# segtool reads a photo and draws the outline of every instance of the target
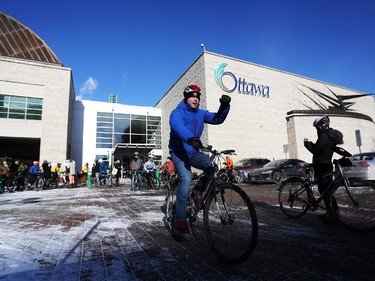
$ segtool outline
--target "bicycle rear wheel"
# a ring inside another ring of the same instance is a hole
[[[9,178],[5,181],[4,187],[9,191],[7,192],[13,192],[17,187],[16,183],[13,179]]]
[[[331,194],[330,201],[330,206],[332,213],[336,216],[337,220],[345,226],[350,229],[361,231],[368,231],[375,230],[375,187],[365,182],[359,183],[354,186],[349,186],[347,189],[345,185],[340,185],[336,187]],[[336,200],[337,206],[335,203]]]
[[[258,233],[258,222],[256,212],[250,199],[244,191],[238,186],[231,184],[222,184],[216,194],[209,195],[204,211],[204,226],[207,238],[210,245],[214,252],[223,260],[230,263],[238,263],[243,261],[250,257],[256,245]]]
[[[284,214],[291,218],[296,219],[301,217],[307,213],[308,209],[308,192],[305,186],[305,181],[300,178],[290,178],[281,183],[279,190],[279,203],[280,207]]]

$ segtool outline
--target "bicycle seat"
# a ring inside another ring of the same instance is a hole
[[[334,160],[334,162],[333,160],[334,164],[338,164],[343,167],[348,167],[352,166],[352,163],[350,159],[346,157],[342,157],[342,158]]]
[[[221,151],[222,154],[226,154],[231,155],[235,154],[235,150],[231,149],[227,150],[225,150]]]
[[[343,148],[341,147],[335,146],[333,149],[334,152],[344,157],[350,157],[353,155],[351,154]]]

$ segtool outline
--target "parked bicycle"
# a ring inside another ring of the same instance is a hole
[[[354,230],[365,231],[375,230],[375,191],[374,186],[365,181],[356,181],[356,184],[351,184],[345,174],[351,166],[351,162],[349,158],[352,155],[344,149],[337,147],[335,151],[343,157],[333,161],[336,170],[328,176],[333,176],[333,180],[323,194],[316,198],[313,193],[313,187],[317,184],[317,180],[311,177],[311,165],[306,166],[306,178],[293,177],[286,180],[282,183],[279,189],[279,204],[283,212],[289,217],[294,219],[299,218],[306,214],[308,210],[316,211],[319,208],[324,209],[329,208],[330,213],[334,214],[335,218],[346,227]],[[324,196],[328,196],[329,206],[323,206],[320,204],[323,200]]]
[[[238,263],[247,259],[252,253],[256,245],[258,233],[258,222],[256,212],[251,200],[248,196],[239,186],[221,181],[218,176],[219,168],[216,164],[225,151],[222,152],[214,150],[209,146],[201,150],[211,154],[210,158],[215,168],[215,172],[214,177],[203,194],[201,200],[196,203],[190,194],[186,210],[189,228],[190,232],[194,235],[195,227],[198,227],[199,221],[203,221],[205,234],[212,249],[220,258],[227,262],[234,263]],[[171,231],[174,220],[176,193],[178,179],[170,182],[165,200],[165,212],[166,216],[165,221],[169,231]]]

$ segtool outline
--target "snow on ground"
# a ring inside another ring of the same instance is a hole
[[[83,260],[89,260],[101,252],[89,251],[84,253],[85,257],[82,256],[85,241],[94,240],[95,232],[99,244],[107,238],[112,239],[115,231],[131,228],[134,223],[144,223],[163,226],[163,215],[159,208],[152,205],[161,206],[164,200],[164,195],[150,197],[138,192],[127,193],[133,197],[132,204],[142,204],[150,206],[147,210],[128,219],[118,216],[113,209],[129,208],[127,203],[116,200],[116,192],[110,195],[110,200],[103,195],[101,189],[89,189],[85,187],[71,189],[58,189],[38,191],[29,191],[0,194],[0,211],[2,218],[0,249],[0,280],[21,280],[20,277],[24,280],[39,280],[38,275],[48,276],[47,280],[57,278],[69,279],[69,271],[62,276],[58,274],[59,266],[77,262],[82,264]],[[133,243],[134,251],[139,251],[138,243]],[[43,271],[53,271],[47,274]],[[134,238],[127,237],[134,242]]]

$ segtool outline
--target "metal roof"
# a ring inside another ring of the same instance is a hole
[[[0,11],[0,55],[5,56],[24,59],[58,64],[62,65],[58,58],[54,53],[42,39],[30,29],[17,20],[6,14]]]

